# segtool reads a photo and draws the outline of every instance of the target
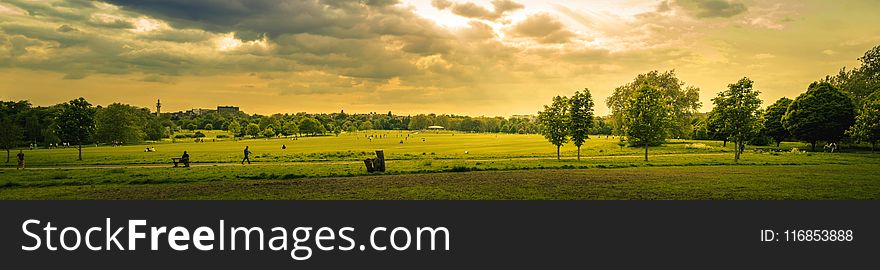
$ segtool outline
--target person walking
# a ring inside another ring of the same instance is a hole
[[[17,169],[25,169],[25,156],[22,149],[20,151],[17,155],[18,162],[18,166]]]
[[[244,157],[241,162],[242,166],[246,160],[249,165],[251,163],[249,159],[249,154],[253,153],[250,151],[249,150],[249,146],[245,146],[247,147],[244,150]]]

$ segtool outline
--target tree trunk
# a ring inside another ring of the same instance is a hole
[[[648,159],[648,145],[646,142],[645,147],[645,160],[647,163]]]
[[[811,143],[811,148],[814,153],[816,150],[816,143],[818,142],[814,141],[812,142]]]
[[[580,146],[578,146],[577,149],[577,160],[580,161],[581,154],[580,150]]]
[[[738,163],[740,156],[740,148],[741,142],[735,142],[735,162]]]
[[[777,144],[776,147],[779,148],[780,147],[780,143],[782,142],[778,141],[777,140]]]
[[[875,151],[876,142],[872,142],[871,151],[872,154],[876,152]]]
[[[723,143],[723,147],[726,147],[726,145],[728,141],[726,140],[724,140]]]
[[[10,149],[7,148],[6,150],[7,154],[7,158],[6,163],[9,163],[10,161]]]
[[[557,146],[557,160],[561,160],[560,149],[561,146]]]
[[[78,144],[78,161],[82,161],[82,145],[80,144]]]

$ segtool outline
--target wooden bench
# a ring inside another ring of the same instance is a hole
[[[184,166],[185,167],[190,167],[190,163],[189,159],[177,158],[172,158],[172,162],[174,163],[174,167],[178,167],[178,164],[182,163]]]

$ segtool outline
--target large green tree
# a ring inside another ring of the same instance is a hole
[[[31,104],[27,101],[21,100],[23,101],[4,101],[0,102],[0,145],[7,153],[7,163],[9,162],[11,149],[16,147],[20,142],[25,132],[21,120],[22,116],[32,111]]]
[[[227,131],[232,134],[233,138],[233,139],[241,134],[242,128],[241,124],[236,120],[234,118],[229,124],[227,127]]]
[[[826,77],[824,81],[830,83],[842,91],[849,94],[857,108],[861,108],[862,103],[872,94],[880,91],[880,46],[876,46],[866,52],[863,56],[858,59],[861,63],[860,67],[851,69],[842,68],[837,75]]]
[[[874,152],[878,141],[880,141],[880,92],[877,92],[865,101],[859,111],[859,114],[856,118],[855,123],[850,132],[857,139],[871,143],[871,151]]]
[[[299,129],[298,125],[296,121],[288,121],[283,124],[283,126],[281,132],[282,135],[287,136],[291,136],[296,134],[299,133]]]
[[[565,144],[568,140],[568,135],[569,131],[568,124],[568,116],[569,102],[568,98],[561,96],[554,97],[551,105],[544,105],[544,110],[539,112],[537,117],[540,127],[541,134],[552,144],[557,147],[557,159],[561,160],[561,146]]]
[[[22,136],[21,128],[19,126],[11,115],[5,115],[0,118],[0,147],[7,151],[7,156],[6,163],[10,163],[10,155],[11,149],[17,146]]]
[[[96,139],[101,142],[108,143],[123,143],[130,144],[142,142],[146,136],[144,130],[147,124],[147,120],[150,115],[142,109],[129,105],[118,103],[114,103],[104,108],[97,111],[96,118]]]
[[[845,132],[854,122],[854,105],[849,97],[831,84],[827,82],[814,82],[809,87],[807,91],[799,96],[792,102],[783,118],[783,125],[788,130],[798,139],[810,143],[813,151],[815,151],[817,141],[837,142],[842,138]]]
[[[146,128],[145,126],[144,131],[147,139],[150,140],[157,141],[170,136],[169,131],[170,129],[165,126],[165,121],[161,118],[150,115],[147,118]],[[168,122],[170,126],[170,121],[168,121]]]
[[[761,101],[758,96],[760,92],[753,89],[754,82],[748,78],[742,78],[738,82],[728,85],[727,89],[719,93],[713,101],[722,133],[726,134],[730,141],[734,142],[735,150],[734,160],[738,162],[744,148],[744,143],[760,133],[760,109]]]
[[[78,152],[78,160],[82,161],[82,145],[92,141],[96,128],[96,123],[95,119],[96,111],[88,101],[81,97],[80,98],[72,100],[67,103],[61,104],[58,113],[56,123],[58,127],[57,131],[59,136],[62,141],[71,143],[77,146]]]
[[[728,141],[730,136],[726,132],[723,128],[723,124],[720,117],[720,113],[718,108],[714,108],[708,113],[705,121],[706,125],[706,132],[709,139],[715,140],[719,140],[723,141],[723,147],[726,147]]]
[[[648,161],[648,147],[651,145],[660,145],[665,141],[668,131],[667,127],[671,110],[669,105],[664,99],[663,91],[657,87],[646,84],[644,84],[639,87],[625,104],[622,110],[623,121],[622,126],[625,134],[630,144],[634,146],[644,146],[645,152],[645,161]]]
[[[589,133],[594,124],[594,115],[593,108],[594,104],[589,89],[584,88],[583,92],[576,91],[569,101],[568,115],[569,117],[569,133],[572,142],[577,148],[577,154],[578,160],[580,160],[581,154],[581,147],[586,140],[589,139]]]
[[[639,74],[632,82],[616,88],[611,96],[606,99],[606,104],[611,110],[613,116],[615,130],[622,130],[622,117],[617,117],[622,115],[627,104],[641,87],[646,84],[656,87],[660,92],[662,99],[670,109],[667,129],[667,133],[674,138],[686,138],[692,134],[692,119],[696,112],[702,105],[699,99],[699,88],[688,86],[676,77],[674,70],[665,72],[653,71],[643,74]]]
[[[763,123],[764,133],[774,139],[774,140],[778,149],[780,143],[786,139],[791,137],[791,133],[783,126],[783,117],[788,109],[792,101],[791,99],[784,97],[778,100],[766,109],[763,116]]]
[[[410,130],[423,130],[425,129],[432,124],[428,116],[423,114],[419,114],[411,118],[408,128]]]
[[[312,135],[316,135],[325,133],[326,129],[317,119],[308,117],[301,119],[301,120],[298,126],[301,133]]]
[[[260,133],[261,132],[260,127],[260,125],[256,123],[251,123],[246,127],[245,134],[253,137],[257,137]]]

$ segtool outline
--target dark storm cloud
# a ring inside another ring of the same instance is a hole
[[[188,1],[166,0],[108,0],[107,2],[121,7],[167,20],[177,27],[187,28],[194,27],[221,32],[238,31],[264,33],[274,36],[285,34],[297,34],[301,33],[346,35],[357,36],[362,32],[361,23],[368,19],[370,10],[385,10],[399,1],[393,0],[356,1],[352,0],[302,0],[198,0]]]

